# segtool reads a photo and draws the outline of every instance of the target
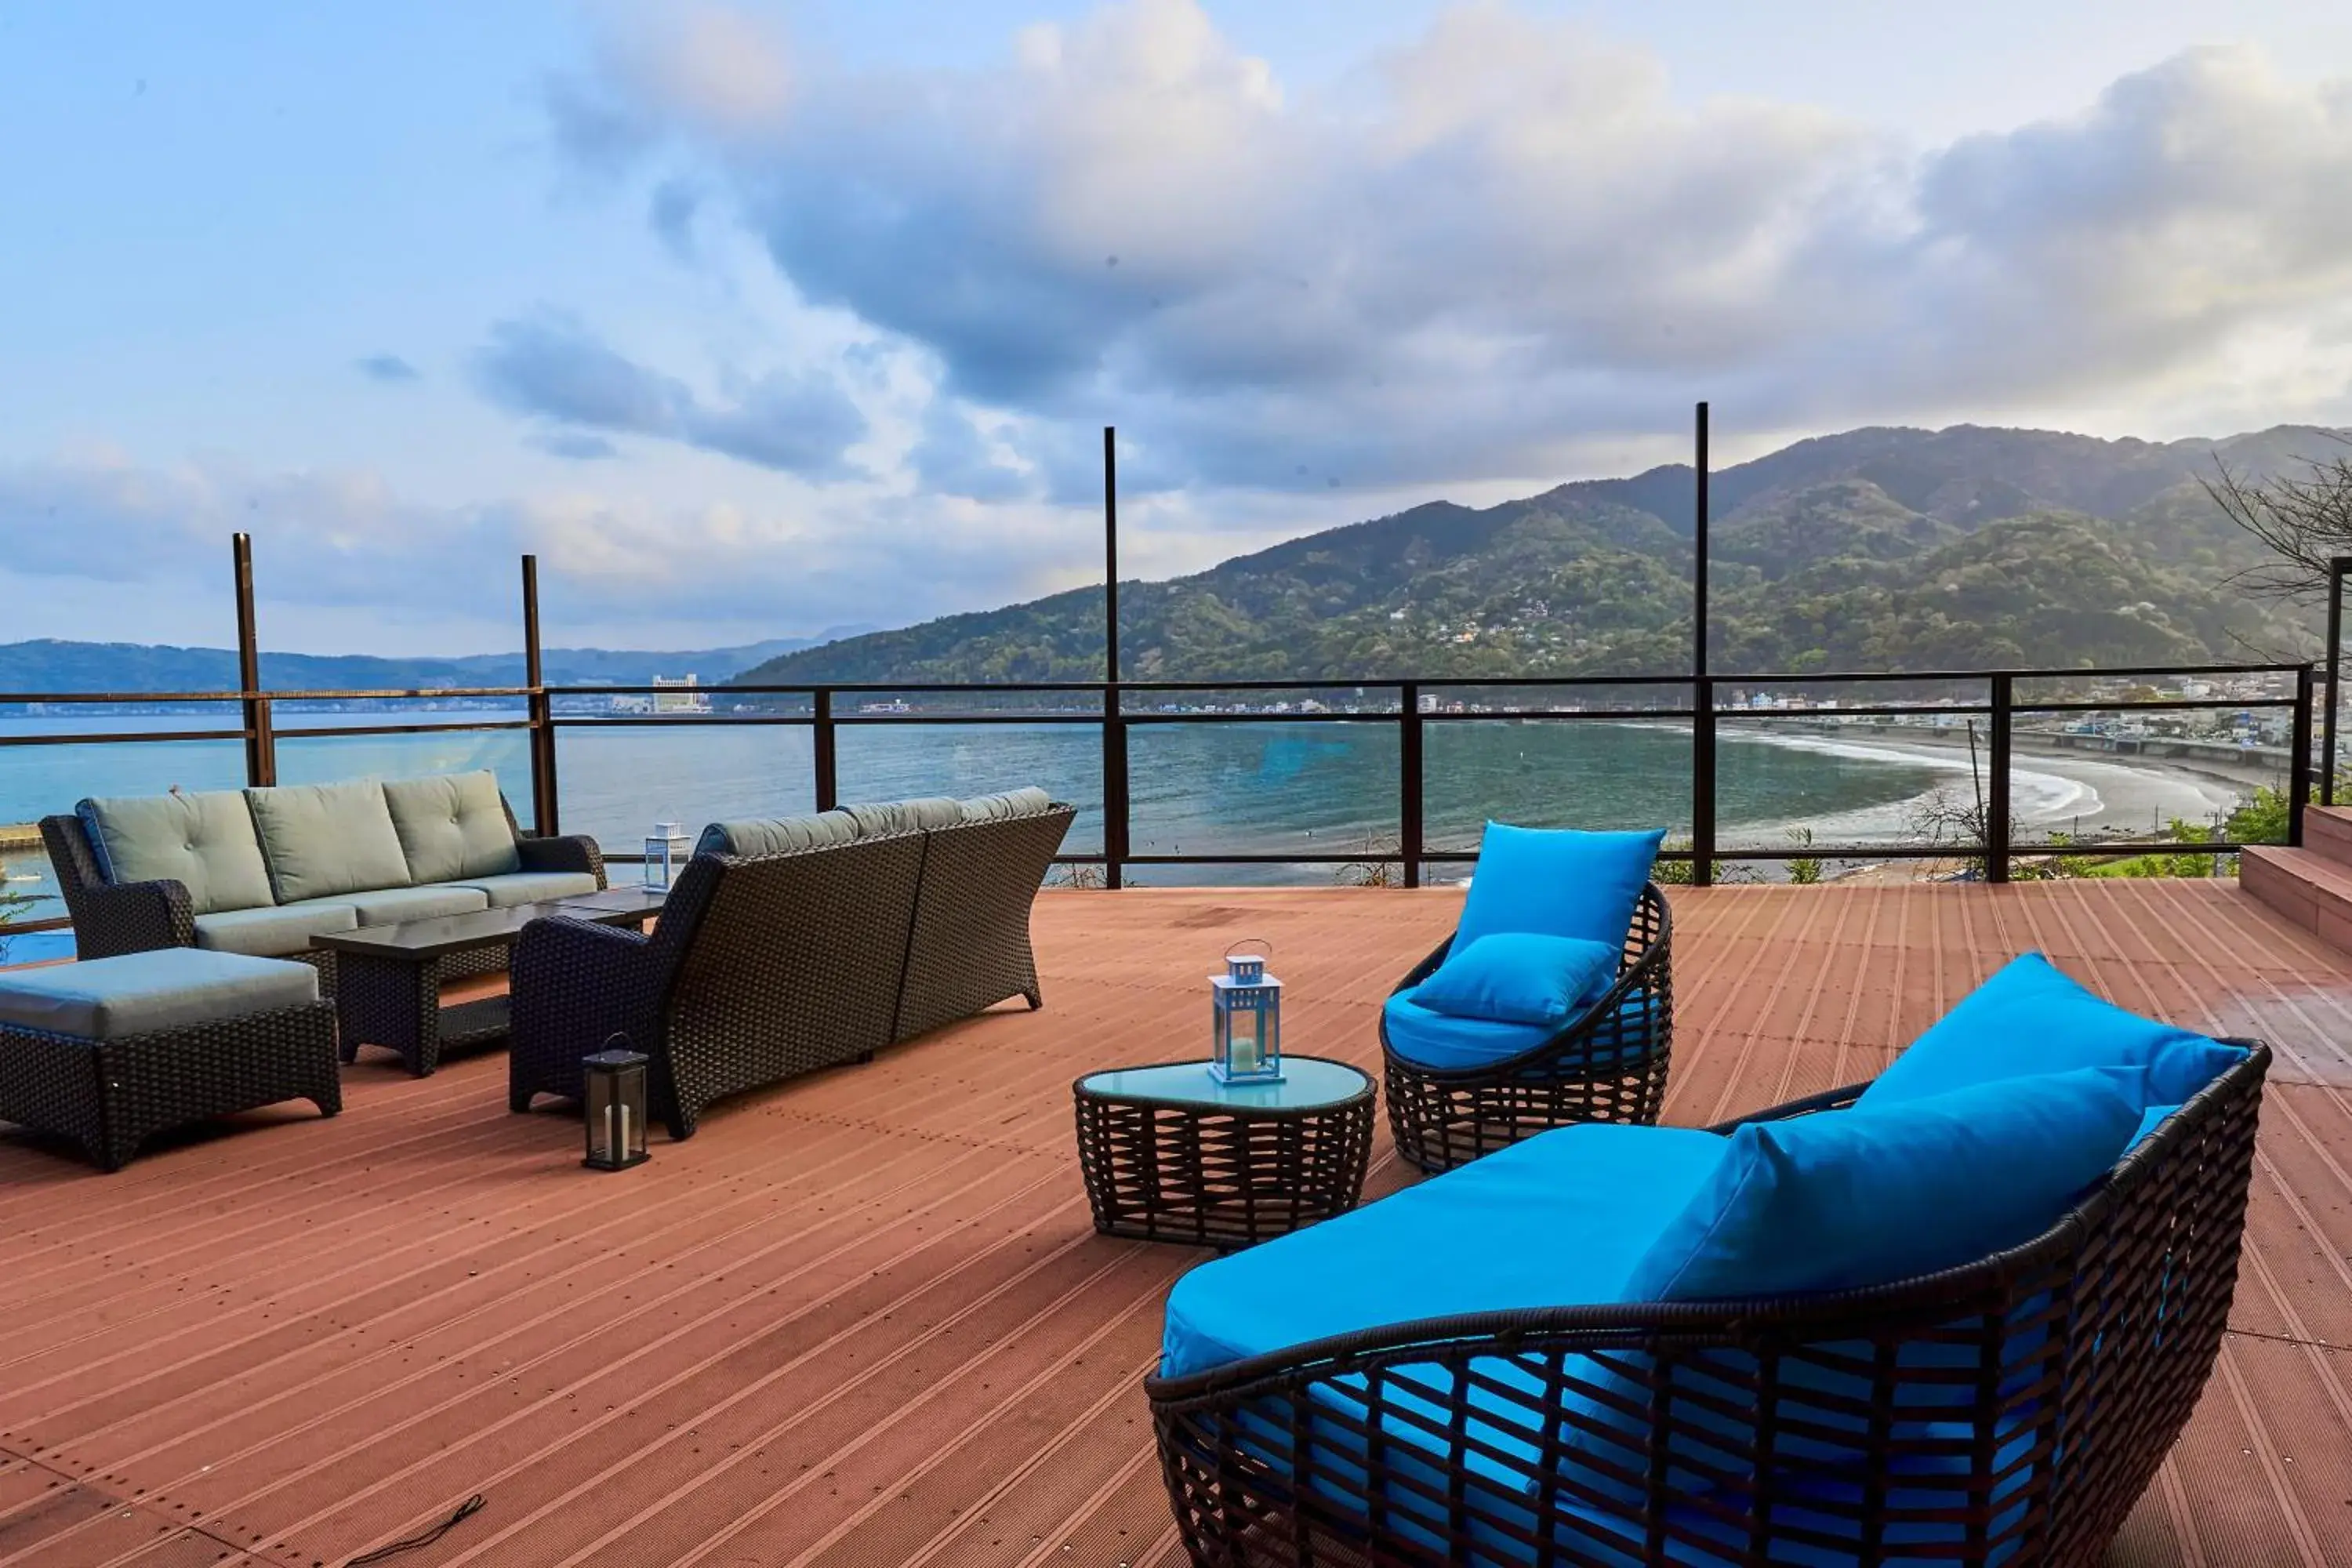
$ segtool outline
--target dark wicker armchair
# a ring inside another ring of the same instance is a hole
[[[2069,1567],[2096,1563],[2184,1426],[2216,1361],[2236,1278],[2261,1091],[2271,1053],[2258,1044],[2126,1156],[2079,1205],[2031,1243],[1952,1270],[1877,1288],[1802,1299],[1538,1310],[1397,1324],[1299,1346],[1179,1379],[1147,1381],[1165,1479],[1192,1561],[1222,1568],[1306,1568],[1309,1564],[1709,1564],[1910,1561]],[[1860,1093],[1859,1085],[1760,1113],[1759,1121],[1838,1108]]]
[[[924,847],[924,835],[913,832],[797,852],[754,857],[698,854],[680,874],[650,935],[558,917],[531,921],[515,945],[510,964],[509,1109],[524,1111],[540,1092],[577,1099],[583,1090],[581,1061],[616,1033],[650,1058],[651,1113],[663,1119],[674,1139],[691,1136],[703,1107],[721,1098],[823,1068],[866,1058],[891,1040]]]
[[[1643,886],[1629,929],[1616,980],[1607,993],[1560,1031],[1516,1057],[1473,1068],[1435,1068],[1412,1061],[1392,1047],[1384,1018],[1381,1026],[1384,1089],[1390,1124],[1400,1154],[1426,1173],[1444,1172],[1555,1127],[1590,1121],[1655,1123],[1666,1090],[1672,1043],[1671,917],[1664,897],[1654,882]],[[1435,971],[1452,947],[1451,938],[1422,961],[1394,989],[1398,994],[1417,985]]]

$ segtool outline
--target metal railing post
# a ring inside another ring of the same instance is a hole
[[[561,830],[554,730],[551,721],[551,702],[544,683],[536,555],[527,553],[521,556],[521,581],[527,713],[527,751],[530,773],[533,832],[541,837],[554,836]]]
[[[1693,681],[1693,816],[1691,886],[1705,887],[1712,884],[1717,835],[1716,812],[1716,726],[1714,680],[1701,675]]]
[[[247,781],[251,787],[265,787],[276,784],[275,748],[270,700],[262,695],[250,534],[239,532],[233,534],[232,548],[238,645],[241,726],[243,730]]]
[[[1118,889],[1123,887],[1123,865],[1130,851],[1128,731],[1123,710],[1123,696],[1118,681],[1106,682],[1103,697],[1102,747],[1104,880],[1106,889]]]
[[[1989,749],[1990,783],[1985,819],[1982,825],[1987,881],[1997,884],[2009,882],[2011,868],[2011,737],[2012,731],[2013,677],[2006,672],[1991,675]]]
[[[1407,681],[1400,687],[1400,848],[1403,886],[1415,889],[1422,885],[1422,861],[1425,847],[1423,813],[1424,730],[1420,710],[1420,688],[1418,682]]]
[[[2347,572],[2352,572],[2352,557],[2339,555],[2330,558],[2326,658],[2327,704],[2324,720],[2322,753],[2323,771],[2318,788],[2320,803],[2333,806],[2336,763],[2338,713],[2342,699],[2340,681],[2343,595]]]
[[[837,732],[834,721],[831,689],[818,688],[813,691],[813,730],[814,799],[816,811],[831,811],[837,806]]]
[[[2287,846],[2299,848],[2304,844],[2305,807],[2312,791],[2311,770],[2312,723],[2315,680],[2313,664],[2306,662],[2298,667],[2290,751],[2288,788]],[[2329,695],[2331,721],[2335,695],[2332,688]]]

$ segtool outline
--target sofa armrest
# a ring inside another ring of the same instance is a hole
[[[192,901],[184,884],[177,880],[163,879],[110,886],[88,886],[66,898],[75,934],[77,957],[92,959],[172,947],[192,947],[195,942]]]
[[[600,889],[607,885],[604,861],[596,839],[585,835],[541,837],[523,837],[517,839],[517,847],[521,870],[528,872],[585,872],[593,875]]]
[[[627,1035],[632,1048],[654,1054],[659,1021],[661,988],[646,934],[561,916],[532,921],[525,926],[513,949],[510,963],[510,1035],[509,1047],[510,1106],[524,1110],[537,1091],[577,1097],[581,1083],[581,1058],[600,1050],[614,1033]]]

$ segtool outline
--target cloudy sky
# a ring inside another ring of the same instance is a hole
[[[107,3],[0,7],[0,636],[227,642],[226,535],[255,533],[269,646],[325,651],[468,651],[513,647],[514,555],[539,552],[554,640],[682,647],[919,618],[1096,580],[1101,426],[1119,426],[1129,568],[1153,576],[1440,495],[1477,502],[1682,456],[1692,400],[1710,397],[1730,458],[1853,424],[1997,421],[2160,437],[2352,417],[2352,8],[2330,0],[1984,0],[1962,9],[1837,0],[1431,4],[1412,0],[819,0],[759,5]]]

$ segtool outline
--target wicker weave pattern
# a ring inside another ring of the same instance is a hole
[[[676,1137],[690,1135],[701,1107],[725,1096],[816,1069],[865,1059],[890,1042],[924,849],[924,836],[919,833],[873,838],[813,851],[740,860],[725,868],[697,936],[681,957],[668,1016],[664,1060],[673,1102],[660,1108]]]
[[[1358,1205],[1372,1143],[1374,1088],[1368,1078],[1360,1094],[1328,1106],[1277,1110],[1120,1099],[1090,1090],[1082,1078],[1074,1086],[1079,1162],[1097,1232],[1139,1239],[1232,1247],[1247,1246],[1352,1209]]]
[[[79,957],[100,958],[168,947],[194,945],[193,906],[184,885],[173,879],[111,886],[102,877],[79,817],[65,814],[42,818],[40,831],[74,929]]]
[[[599,889],[608,886],[606,869],[597,840],[586,835],[541,837],[518,835],[516,847],[520,859],[520,869],[525,872],[583,872],[593,874]]]
[[[579,1093],[581,1059],[617,1031],[651,1058],[652,1106],[677,1139],[692,1135],[702,1107],[721,1097],[828,1066],[862,1059],[889,1042],[924,845],[919,833],[780,855],[750,858],[696,856],[681,874],[650,937],[617,932],[592,939],[567,919],[532,922],[515,947],[509,1104],[523,1110],[536,1092]]]
[[[1615,984],[1580,1018],[1540,1045],[1507,1060],[1471,1068],[1440,1069],[1412,1062],[1391,1048],[1382,1021],[1383,1074],[1389,1121],[1399,1153],[1425,1172],[1441,1173],[1557,1126],[1592,1121],[1654,1124],[1667,1088],[1672,1043],[1671,917],[1662,892],[1652,883],[1640,895]],[[1451,946],[1450,939],[1423,960],[1394,990],[1417,985],[1439,966]]]
[[[1183,1379],[1147,1381],[1174,1515],[1194,1563],[1244,1568],[1344,1563],[1621,1564],[1630,1560],[1759,1566],[1809,1549],[1859,1561],[2095,1564],[2180,1432],[2215,1362],[2235,1280],[2267,1048],[2258,1046],[2129,1155],[2082,1205],[2026,1247],[1944,1274],[1868,1290],[1797,1300],[1556,1309],[1402,1324],[1310,1344]],[[1594,1356],[1629,1380],[1615,1436],[1640,1451],[1569,1447],[1577,1435],[1600,1432]],[[1515,1409],[1511,1443],[1466,1396],[1473,1387]],[[1849,1101],[1859,1087],[1767,1113],[1800,1113]]]
[[[1030,935],[1031,907],[1076,815],[1074,807],[1060,805],[1027,816],[936,829],[926,834],[925,856],[892,1041],[903,1041],[1020,994],[1034,1010],[1042,1005]]]
[[[77,1141],[94,1162],[110,1172],[122,1167],[149,1135],[202,1120],[295,1099],[310,1099],[327,1117],[341,1110],[331,1006],[319,1003],[103,1042],[0,1024],[0,1119]]]

